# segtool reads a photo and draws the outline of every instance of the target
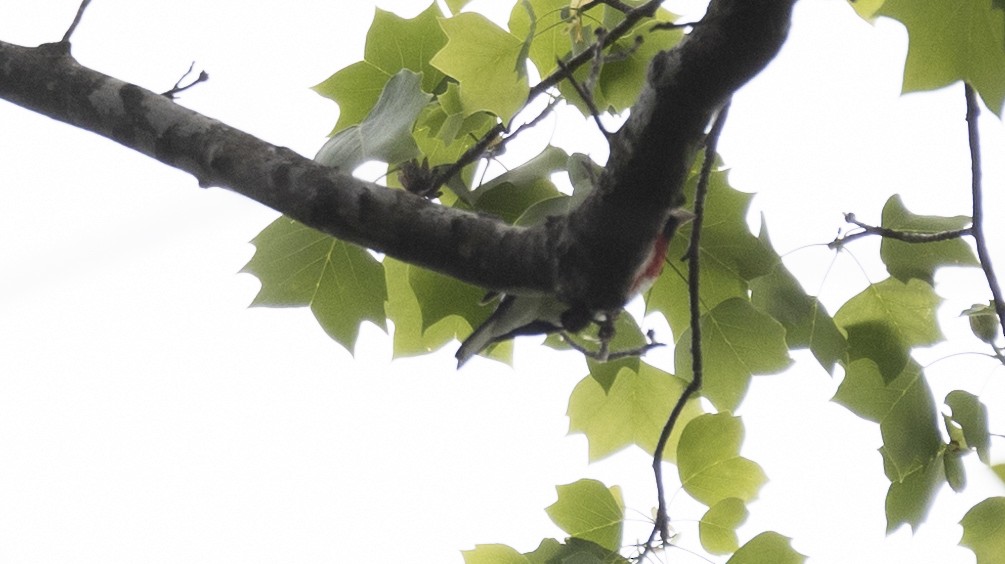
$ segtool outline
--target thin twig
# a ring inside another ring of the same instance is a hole
[[[909,243],[929,243],[957,239],[972,234],[973,227],[929,233],[903,231],[891,229],[879,226],[874,226],[866,224],[857,220],[853,213],[845,213],[845,222],[852,223],[863,230],[858,231],[838,237],[827,246],[832,249],[839,248],[853,240],[872,235],[876,235]]]
[[[68,43],[72,35],[79,24],[83,15],[91,0],[82,0],[73,21],[65,33],[61,41],[63,43]]]
[[[661,433],[655,449],[652,464],[657,487],[658,503],[656,521],[645,551],[639,556],[640,563],[659,534],[663,544],[670,543],[669,519],[662,475],[662,453],[679,418],[686,403],[702,387],[703,365],[701,348],[700,305],[700,239],[705,203],[709,180],[715,160],[717,143],[727,117],[729,106],[728,101],[718,114],[706,139],[705,154],[696,190],[694,209],[695,214],[690,241],[686,256],[688,260],[688,283],[690,306],[691,349],[692,365],[692,379],[684,389],[674,406]]]
[[[966,119],[968,127],[968,137],[971,159],[972,189],[972,235],[975,240],[978,258],[987,279],[994,301],[994,306],[1004,333],[1005,331],[1005,300],[1002,295],[1002,291],[993,268],[985,237],[983,220],[984,216],[982,182],[982,170],[980,150],[978,122],[979,108],[976,93],[970,84],[965,84],[966,110]]]
[[[181,84],[193,71],[195,62],[193,61],[187,71],[182,75],[171,89],[162,93],[161,95],[173,100],[180,93],[193,87],[197,84],[209,80],[209,75],[204,71],[200,71],[199,75],[189,84],[182,86]]]
[[[577,93],[586,105],[592,117],[601,133],[608,139],[611,134],[604,126],[600,118],[600,113],[595,104],[592,96],[583,85],[582,85],[571,75],[567,78]],[[557,63],[560,68],[566,67],[559,59]]]

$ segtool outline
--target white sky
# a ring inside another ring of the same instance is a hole
[[[390,362],[390,339],[369,325],[354,358],[327,338],[306,310],[246,309],[259,286],[253,277],[237,273],[254,251],[247,242],[277,214],[222,189],[201,190],[192,178],[94,136],[0,101],[0,540],[0,562],[461,562],[460,551],[479,543],[504,543],[530,551],[543,536],[563,536],[542,511],[555,500],[554,486],[590,476],[623,486],[631,520],[648,514],[655,500],[647,456],[634,448],[588,467],[584,437],[567,435],[567,395],[586,370],[580,359],[524,343],[517,351],[516,370],[481,358],[455,373],[452,346],[431,357]],[[766,213],[774,242],[781,252],[833,239],[845,210],[876,224],[883,201],[895,191],[918,213],[970,214],[962,87],[898,98],[906,35],[896,23],[865,24],[841,0],[802,0],[789,42],[775,63],[737,96],[721,147],[736,187],[759,194],[754,205]],[[372,10],[370,2],[143,2],[95,0],[75,36],[74,53],[83,64],[158,91],[167,90],[193,60],[212,80],[183,95],[181,103],[271,141],[312,156],[337,118],[337,107],[307,89],[360,57]],[[967,550],[955,549],[962,512],[982,498],[1005,492],[976,461],[968,459],[970,486],[962,495],[944,495],[917,537],[903,529],[885,539],[879,429],[828,401],[838,384],[805,355],[784,376],[758,377],[741,411],[749,434],[743,453],[763,466],[770,478],[740,539],[770,528],[786,535],[815,563],[974,562]],[[29,45],[58,40],[77,9],[75,0],[0,0],[0,40]],[[976,270],[940,274],[943,330],[958,343],[918,354],[923,363],[979,346],[956,313],[987,295]],[[787,257],[810,291],[835,304],[860,290],[866,279],[854,262],[842,256],[828,275],[832,254],[818,246]],[[955,356],[931,367],[936,401],[961,385],[989,399],[1003,397],[1002,372],[986,360]],[[1005,127],[990,113],[983,122],[988,209],[993,220],[1003,202]],[[680,494],[670,509],[685,546],[697,543],[693,520],[702,514]],[[851,248],[875,282],[883,277],[873,241]],[[425,7],[423,0],[378,3],[409,17]],[[1005,269],[1003,231],[992,232],[992,249]],[[652,362],[671,370],[670,354],[651,354]],[[1005,431],[1000,402],[991,429]],[[679,550],[671,562],[703,562]],[[501,2],[474,2],[504,14]]]

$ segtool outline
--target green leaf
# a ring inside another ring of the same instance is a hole
[[[360,61],[340,70],[324,81],[312,88],[319,94],[335,101],[339,107],[338,121],[330,134],[332,136],[349,126],[360,123],[373,108],[391,75],[366,61]]]
[[[935,457],[928,464],[914,467],[899,480],[891,483],[887,496],[885,506],[887,521],[887,534],[891,533],[903,524],[909,524],[914,531],[927,516],[936,495],[945,481],[944,464],[940,457]],[[889,468],[886,450],[881,449],[885,465]]]
[[[733,410],[739,405],[749,386],[752,375],[775,373],[787,368],[791,361],[785,341],[785,331],[782,325],[769,316],[754,309],[748,302],[738,297],[721,303],[701,318],[702,342],[704,373],[702,392],[718,409]],[[675,364],[678,377],[688,381],[693,379],[691,351],[691,333],[689,328],[681,337],[675,347]]]
[[[975,448],[981,461],[990,465],[990,437],[988,427],[988,413],[986,407],[977,396],[961,390],[950,391],[945,400],[945,404],[952,410],[952,418],[962,429],[966,444],[961,446]]]
[[[992,465],[992,469],[996,476],[1003,482],[1005,482],[1005,463],[1001,464]]]
[[[957,239],[927,243],[909,243],[885,237],[881,241],[880,255],[891,276],[905,283],[912,278],[917,278],[933,285],[935,270],[940,267],[949,266],[978,266],[979,264],[970,246],[962,239]],[[899,195],[894,195],[889,198],[882,212],[882,226],[892,230],[911,233],[934,233],[961,229],[971,224],[971,218],[967,216],[944,217],[938,216],[924,216],[911,213],[904,205]]]
[[[549,145],[539,154],[525,163],[506,172],[472,192],[476,209],[497,216],[512,224],[534,204],[543,200],[551,199],[562,195],[549,178],[551,174],[563,170],[569,157],[565,151]]]
[[[744,432],[741,419],[726,413],[700,415],[687,424],[683,431],[677,449],[677,464],[682,486],[689,495],[705,505],[712,506],[727,498],[737,498],[745,502],[754,499],[767,478],[759,465],[739,455]]]
[[[772,531],[768,531],[759,534],[753,538],[742,547],[728,560],[726,564],[803,564],[807,557],[792,549],[790,539]]]
[[[807,295],[800,284],[783,263],[779,262],[772,271],[751,281],[751,302],[754,307],[770,315],[786,328],[786,343],[790,349],[809,348],[823,368],[832,374],[835,364],[844,358],[847,347],[846,339],[838,329],[834,321],[817,298]],[[768,245],[766,230],[762,229],[761,237]]]
[[[418,156],[418,148],[410,132],[420,112],[432,97],[420,89],[420,76],[408,70],[402,70],[388,81],[376,104],[366,118],[359,124],[343,129],[325,143],[315,158],[317,162],[351,171],[367,160],[375,160],[391,163],[396,163]]]
[[[370,28],[367,34],[364,52],[364,60],[392,75],[406,69],[422,74],[422,88],[427,92],[434,92],[444,77],[430,62],[433,57],[448,41],[437,22],[442,13],[434,0],[423,12],[411,19],[404,19],[391,12],[377,8]]]
[[[988,344],[993,344],[999,333],[1000,321],[996,312],[994,300],[986,304],[975,304],[969,308],[961,312],[961,316],[967,316],[973,334],[979,339]]]
[[[558,501],[545,509],[547,513],[554,523],[571,536],[593,542],[610,551],[617,551],[621,545],[624,511],[624,507],[619,487],[608,488],[598,481],[589,479],[583,479],[571,484],[557,486]]]
[[[879,422],[888,464],[888,477],[894,481],[902,481],[908,475],[929,464],[937,455],[942,445],[942,439],[938,429],[934,399],[920,368],[914,361],[910,361],[900,375],[888,384],[884,380],[876,364],[867,358],[850,363],[846,370],[846,375],[833,399],[861,417],[872,421]]]
[[[467,116],[480,110],[495,114],[507,125],[516,112],[520,110],[526,101],[529,89],[526,73],[518,72],[523,63],[519,58],[522,42],[515,36],[500,28],[480,14],[463,13],[448,19],[440,19],[440,25],[448,37],[448,43],[432,59],[431,64],[460,83],[460,99]]]
[[[641,363],[638,356],[631,355],[623,358],[604,362],[586,357],[587,364],[591,378],[598,382],[605,392],[609,392],[619,373],[623,369],[627,369],[633,372],[639,372]],[[609,343],[611,351],[619,351],[638,350],[648,342],[633,317],[629,315],[619,315],[615,321],[615,336]],[[600,341],[599,334],[599,327],[593,325],[575,337],[581,346],[592,350],[596,350]]]
[[[506,545],[496,544],[485,544],[481,545],[476,545],[475,549],[467,551],[462,551],[465,564],[531,564],[531,560],[524,556],[514,549]]]
[[[977,557],[977,564],[1005,564],[1005,497],[990,497],[977,504],[966,513],[960,523],[964,530],[960,545],[971,549]]]
[[[931,345],[943,338],[937,324],[935,315],[940,299],[929,284],[921,280],[911,279],[906,284],[891,277],[867,288],[844,304],[834,317],[835,323],[848,334],[850,360],[865,358],[873,360],[880,369],[885,380],[889,381],[900,373],[907,361],[908,350],[913,347]]]
[[[632,564],[629,560],[623,557],[616,551],[605,548],[593,542],[575,537],[566,538],[566,544],[558,544],[554,547],[550,546],[542,552],[541,548],[532,553],[526,555],[532,564]]]
[[[445,0],[446,3],[452,14],[456,14],[460,12],[465,6],[471,2],[471,0]]]
[[[887,0],[876,14],[894,18],[903,23],[907,29],[909,38],[908,54],[905,66],[903,88],[904,92],[938,89],[958,81],[964,81],[974,86],[987,106],[1000,117],[1005,99],[1005,81],[1000,77],[1005,76],[1005,14],[993,8],[992,0],[947,1],[943,0]]]
[[[947,450],[942,457],[944,465],[944,471],[946,480],[952,489],[958,493],[962,492],[966,486],[966,477],[965,468],[962,461],[964,451],[952,450]]]
[[[632,444],[637,445],[652,456],[668,415],[687,384],[678,378],[642,362],[638,372],[625,368],[621,369],[608,392],[592,377],[584,378],[571,393],[568,410],[570,433],[581,432],[588,438],[590,462],[598,460]],[[664,450],[663,460],[672,462],[676,459],[677,445],[683,429],[689,421],[702,413],[700,402],[692,398],[686,404]]]
[[[548,538],[542,540],[537,549],[531,552],[524,554],[530,564],[549,564],[555,561],[554,559],[559,556],[565,547],[562,543],[555,539]]]
[[[387,296],[382,265],[365,250],[323,234],[284,216],[277,219],[252,240],[256,248],[255,254],[242,271],[256,276],[261,282],[262,287],[251,306],[285,307],[310,306],[316,318],[328,335],[350,351],[354,347],[361,321],[370,321],[386,331],[384,305]]]
[[[749,513],[743,501],[736,498],[726,498],[717,503],[708,510],[699,522],[699,535],[702,546],[710,553],[719,555],[733,553],[739,548],[738,538],[736,532],[736,528],[745,522]]]

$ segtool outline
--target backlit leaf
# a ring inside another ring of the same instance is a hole
[[[971,247],[962,239],[957,239],[927,243],[909,243],[885,237],[881,241],[880,255],[892,277],[904,282],[912,278],[918,278],[932,284],[935,270],[940,267],[949,266],[977,266],[978,262]],[[961,229],[971,224],[971,218],[964,216],[949,217],[916,215],[907,210],[899,195],[894,195],[887,201],[882,213],[882,226],[894,230],[911,233],[935,233]]]
[[[522,43],[520,39],[497,26],[482,15],[473,13],[463,13],[448,19],[440,19],[440,25],[448,37],[448,43],[432,59],[431,64],[460,83],[460,99],[467,115],[480,111],[487,111],[499,116],[506,125],[513,116],[525,104],[529,88],[526,73],[517,72],[523,63],[519,59]]]
[[[720,410],[733,410],[739,405],[749,386],[752,375],[775,373],[787,368],[791,362],[785,340],[785,331],[782,325],[769,316],[754,309],[749,302],[739,298],[734,298],[720,304],[701,318],[702,344],[704,375],[702,394]],[[675,364],[678,377],[690,381],[693,377],[691,351],[691,333],[688,329],[678,341],[675,348]]]
[[[634,443],[652,455],[667,417],[686,385],[682,380],[642,362],[638,372],[623,367],[607,392],[594,377],[584,378],[572,392],[569,402],[570,433],[583,432],[589,441],[589,458],[593,462]],[[676,458],[677,445],[683,429],[690,420],[702,413],[700,403],[696,398],[687,402],[664,451],[663,459],[672,463]]]
[[[382,265],[365,250],[314,230],[284,216],[279,218],[263,230],[252,242],[256,248],[255,255],[241,271],[255,275],[262,282],[262,288],[252,302],[252,306],[283,307],[310,306],[316,318],[328,335],[351,351],[357,338],[360,322],[369,321],[386,330],[384,305],[387,295]]]
[[[485,544],[481,545],[476,545],[475,549],[462,552],[465,564],[532,564],[529,559],[514,549],[506,545],[496,544]]]
[[[960,545],[971,549],[977,557],[977,564],[1005,564],[1005,497],[990,497],[971,508],[965,515],[960,523],[964,530]]]
[[[571,484],[556,487],[558,494],[558,501],[545,509],[554,523],[571,536],[593,542],[606,549],[616,552],[621,545],[624,511],[624,507],[619,487],[608,488],[598,481],[589,479],[583,479]]]
[[[717,503],[708,510],[699,522],[699,536],[703,547],[712,554],[726,554],[734,552],[739,548],[738,538],[736,532],[737,527],[745,522],[749,513],[743,501],[736,498],[726,498]]]
[[[677,449],[677,464],[682,486],[689,495],[705,505],[712,506],[727,498],[737,498],[745,502],[754,499],[767,478],[759,465],[739,455],[744,433],[740,418],[724,413],[700,415],[687,424],[683,431]]]
[[[807,557],[795,551],[791,546],[791,539],[772,531],[768,531],[759,534],[753,538],[742,547],[728,560],[726,564],[803,564]]]
[[[926,465],[914,467],[898,481],[893,481],[888,491],[885,506],[887,521],[887,534],[891,533],[903,524],[909,524],[914,531],[923,522],[934,501],[936,495],[945,481],[944,464],[941,457],[935,457]],[[881,449],[884,458],[884,462],[888,462],[887,453]]]
[[[988,428],[988,414],[986,406],[982,403],[978,397],[963,390],[950,391],[945,400],[945,404],[952,410],[952,419],[961,426],[966,442],[963,446],[975,449],[981,461],[990,465],[990,436]]]

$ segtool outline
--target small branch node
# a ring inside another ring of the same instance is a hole
[[[193,87],[197,84],[208,81],[209,75],[204,71],[200,71],[199,75],[188,84],[186,85],[182,85],[183,81],[192,74],[195,62],[193,61],[186,72],[182,75],[171,89],[160,94],[170,99],[174,100],[178,94]]]

